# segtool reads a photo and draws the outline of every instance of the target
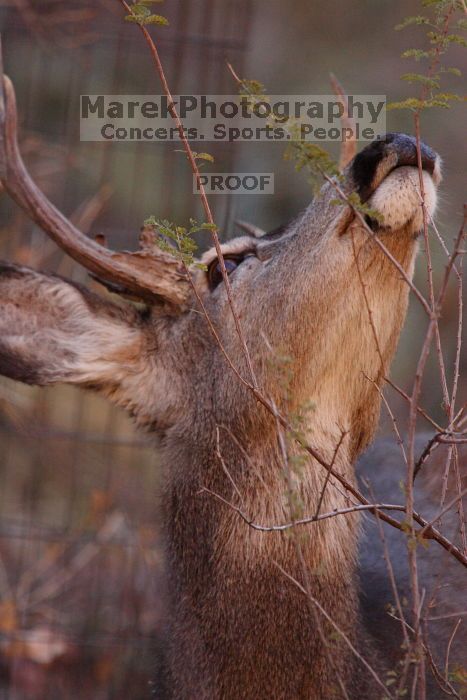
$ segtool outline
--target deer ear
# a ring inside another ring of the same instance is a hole
[[[30,269],[0,262],[0,374],[25,383],[43,385],[62,382],[85,385],[105,389],[117,387],[133,369],[141,354],[141,347],[144,341],[141,317],[133,307],[123,308],[111,303],[75,284],[55,276],[38,273]]]

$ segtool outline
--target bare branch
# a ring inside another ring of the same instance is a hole
[[[345,642],[352,652],[372,676],[383,692],[385,697],[391,698],[393,697],[389,690],[383,683],[377,674],[367,661],[360,654],[344,631],[339,627],[327,612],[320,604],[318,600],[311,595],[296,579],[283,569],[278,562],[274,562],[278,569],[307,597],[332,626],[338,634]]]
[[[444,694],[457,698],[457,700],[462,700],[460,696],[446,678],[443,678],[434,660],[430,649],[422,639],[422,644],[423,650],[429,661],[431,669],[440,688]],[[390,611],[389,613],[390,616],[397,621],[403,624],[411,634],[416,633],[414,629],[406,620],[402,620]],[[406,656],[406,658],[410,663],[410,656]],[[418,678],[415,673],[414,681]]]
[[[340,438],[334,450],[330,465],[330,468],[327,473],[322,487],[317,506],[315,516],[316,520],[319,517],[320,511],[324,497],[327,486],[331,475],[331,471],[334,466],[339,450],[342,444],[344,439],[347,435],[349,431],[342,431]]]
[[[168,110],[176,125],[185,152],[196,180],[201,200],[208,222],[212,226],[211,235],[219,262],[228,300],[229,305],[248,370],[253,386],[257,387],[257,382],[249,351],[239,317],[235,307],[231,286],[213,217],[196,159],[186,135],[166,78],[157,47],[149,32],[142,24],[138,24],[151,53],[159,78],[168,101]],[[124,0],[118,0],[123,7],[130,15],[134,14],[129,4]]]
[[[448,673],[449,671],[449,659],[451,647],[455,636],[459,627],[462,622],[462,619],[458,619],[456,623],[450,636],[446,651],[445,666],[444,670],[445,674],[445,680],[447,681],[449,677]]]
[[[422,407],[418,406],[417,409],[420,415],[436,430],[440,433],[443,433],[443,428],[435,421],[429,415]],[[396,384],[387,376],[384,378],[386,383],[390,386],[408,403],[410,402],[410,398],[406,392]]]
[[[424,536],[425,532],[441,519],[443,515],[447,512],[463,498],[467,493],[467,487],[459,493],[446,505],[442,509],[433,519],[424,526],[420,533],[420,536]]]
[[[384,511],[396,511],[406,513],[406,506],[397,504],[377,504],[371,503],[356,489],[346,482],[345,487],[360,501],[360,505],[356,505],[343,509],[339,509],[316,516],[312,516],[284,524],[264,525],[255,523],[239,508],[225,499],[220,495],[204,486],[199,493],[206,492],[232,509],[253,529],[264,532],[284,531],[293,528],[298,525],[306,525],[317,521],[361,511],[367,511],[401,531],[405,533],[406,525],[388,515]],[[467,567],[467,556],[438,530],[418,513],[413,511],[413,520],[423,528],[414,532],[414,537],[418,538],[423,533],[424,539],[431,539],[437,542],[460,562],[463,566]],[[332,469],[331,474],[342,482],[347,481]]]
[[[302,519],[298,519],[288,523],[271,525],[263,525],[256,523],[251,519],[239,508],[220,495],[206,487],[202,487],[201,492],[207,493],[226,505],[236,512],[252,529],[262,532],[282,532],[293,528],[296,526],[306,525],[341,515],[345,515],[357,512],[372,510],[395,510],[400,512],[404,512],[406,506],[394,504],[379,504],[357,505],[346,508],[333,510],[333,511],[321,514],[317,514]]]

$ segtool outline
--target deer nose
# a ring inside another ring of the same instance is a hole
[[[372,194],[391,171],[400,166],[408,166],[417,167],[418,163],[417,152],[417,145],[415,137],[399,133],[389,133],[370,144],[356,156],[351,166],[351,172],[354,183],[362,201],[367,201]],[[422,168],[430,174],[436,185],[441,181],[440,168],[440,158],[432,148],[421,142],[420,147],[421,162]]]
[[[404,165],[418,167],[417,150],[417,145],[416,138],[405,134],[395,133],[389,133],[383,138],[388,147],[396,153],[398,157],[398,166]],[[437,153],[429,146],[421,142],[420,148],[422,168],[433,176],[438,158]]]

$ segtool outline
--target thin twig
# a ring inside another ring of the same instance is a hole
[[[331,475],[331,471],[334,465],[339,451],[344,439],[348,433],[348,431],[342,431],[340,438],[334,450],[330,465],[330,468],[327,473],[322,487],[317,506],[315,514],[315,518],[318,519],[327,486]]]
[[[379,535],[383,548],[383,553],[393,594],[397,609],[402,622],[401,626],[405,643],[408,650],[410,642],[408,633],[405,624],[405,618],[393,568],[385,535],[383,526],[377,513],[376,520]],[[368,480],[367,486],[373,499],[375,498],[370,482]]]
[[[168,109],[175,122],[183,147],[189,161],[192,171],[196,178],[197,185],[204,210],[209,224],[215,227],[215,224],[196,160],[186,135],[165,75],[156,45],[147,29],[141,23],[136,23],[140,29],[148,45],[165,94],[168,101]],[[229,305],[235,323],[237,334],[241,344],[253,386],[257,387],[257,382],[250,355],[238,314],[235,307],[232,291],[223,256],[217,231],[214,227],[211,231],[212,238],[220,265]],[[118,0],[130,16],[134,14],[129,4],[124,0]]]
[[[446,505],[443,508],[431,521],[427,522],[423,528],[420,533],[420,537],[423,537],[426,531],[429,529],[442,518],[445,513],[446,513],[461,500],[467,493],[467,487],[459,493]]]
[[[393,697],[388,689],[371,666],[357,650],[343,630],[338,626],[321,605],[317,599],[310,595],[310,594],[296,579],[283,569],[281,565],[277,562],[274,562],[278,569],[306,596],[311,600],[313,604],[332,626],[336,631],[340,637],[342,637],[354,655],[362,664],[370,674],[382,690],[385,696],[389,698]]]
[[[396,443],[400,446],[401,450],[405,463],[407,463],[407,456],[404,444],[397,422],[396,418],[383,392],[376,382],[369,377],[363,372],[364,377],[373,384],[375,388],[378,392],[382,400],[391,419],[396,437]]]
[[[449,658],[452,645],[455,636],[459,627],[463,620],[460,618],[455,625],[449,639],[446,651],[445,664],[444,668],[445,674],[445,680],[448,681],[449,675]]]
[[[239,498],[241,503],[243,503],[243,498],[231,474],[226,465],[221,452],[220,446],[220,442],[219,427],[216,427],[216,453],[224,472],[228,478]]]
[[[443,428],[421,407],[417,405],[417,410],[420,415],[436,430],[441,433],[443,432]],[[400,387],[396,384],[387,376],[385,378],[385,382],[392,388],[408,403],[410,403],[410,398],[406,392]]]

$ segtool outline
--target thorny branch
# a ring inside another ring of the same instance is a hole
[[[237,376],[256,398],[273,416],[281,427],[285,429],[297,440],[301,447],[333,476],[367,510],[403,532],[404,527],[396,520],[372,504],[346,479],[330,465],[326,461],[311,445],[305,444],[286,418],[279,413],[277,409],[263,394],[258,386],[253,371],[251,382],[242,377],[230,359],[198,294],[197,296],[210,329],[229,364]],[[157,70],[170,105],[169,109],[179,130],[180,136],[192,170],[199,182],[200,174],[192,150],[183,130],[183,126],[176,109],[173,100],[155,43],[145,27],[138,24],[151,51]],[[396,267],[432,320],[433,312],[428,303],[407,275],[399,263],[369,227],[362,214],[349,203],[347,197],[336,181],[324,174],[343,201],[351,206],[356,217],[375,242]],[[230,306],[245,356],[249,358],[248,350],[242,328],[231,297],[231,291],[216,231],[212,231],[213,238],[221,266]],[[425,534],[425,538],[435,540],[465,566],[467,566],[467,557],[452,543],[433,527],[429,527]],[[200,193],[209,223],[214,223],[205,192],[200,182]],[[459,253],[456,249],[446,271],[445,280],[447,284],[455,259]],[[423,526],[427,524],[420,515],[414,514],[419,524]],[[118,0],[130,14],[132,8],[123,0]],[[250,360],[247,365],[252,369]]]
[[[461,428],[465,421],[465,407],[454,413],[458,387],[462,325],[462,277],[455,267],[457,257],[463,254],[462,243],[465,238],[466,208],[463,222],[447,265],[439,294],[435,296],[428,232],[428,224],[424,198],[420,143],[420,116],[418,111],[415,115],[415,128],[428,274],[429,298],[428,302],[376,234],[370,229],[361,213],[353,207],[337,182],[325,174],[325,179],[331,183],[342,200],[352,207],[355,216],[374,241],[397,269],[427,314],[429,322],[418,364],[413,387],[410,396],[387,380],[405,399],[410,406],[407,460],[406,505],[370,502],[334,468],[334,463],[344,435],[337,446],[330,464],[311,446],[306,444],[276,407],[262,392],[258,386],[245,337],[237,314],[217,232],[213,228],[212,236],[221,268],[230,307],[250,377],[245,379],[229,357],[194,285],[193,289],[212,333],[228,363],[239,379],[274,418],[281,430],[286,430],[312,458],[316,460],[327,472],[316,512],[313,516],[282,524],[262,525],[254,522],[241,509],[207,488],[201,489],[234,510],[251,528],[264,532],[280,532],[303,525],[355,512],[368,511],[376,517],[379,528],[382,520],[404,532],[409,524],[411,541],[418,542],[423,538],[435,540],[461,563],[467,567],[467,552],[459,549],[433,526],[454,505],[461,507],[462,497],[467,493],[458,486],[458,492],[432,521],[427,521],[414,510],[413,482],[434,449],[442,443],[450,446],[450,454],[455,454],[458,445],[466,443],[467,439]],[[3,183],[21,206],[35,211],[35,220],[41,225],[44,215],[58,221],[57,228],[66,229],[69,235],[70,246],[75,249],[69,253],[88,268],[113,280],[116,260],[122,267],[122,281],[136,292],[144,291],[147,298],[160,293],[155,286],[149,294],[146,287],[140,290],[133,268],[133,260],[120,253],[118,258],[100,246],[95,248],[92,241],[82,240],[82,234],[71,226],[50,204],[44,214],[43,200],[29,182],[26,192],[20,187],[26,176],[16,145],[14,121],[6,146],[13,146],[7,155],[14,166]],[[439,333],[438,320],[453,269],[459,279],[459,322],[453,384],[450,397]],[[436,342],[436,349],[449,425],[443,429],[420,407],[419,400],[424,373],[433,338]],[[424,595],[420,595],[417,569],[416,548],[408,546],[413,599],[414,625],[411,629],[418,652],[418,673],[414,676],[413,697],[418,683],[418,697],[422,700],[425,696],[423,657],[425,653],[438,678],[439,673],[434,665],[431,655],[422,638],[420,622]],[[194,155],[187,139],[170,91],[155,43],[144,26],[138,24],[150,49],[186,154],[198,183],[201,198],[208,222],[214,224],[213,218]],[[325,490],[332,476],[358,501],[353,506],[324,513],[320,512]],[[429,441],[416,462],[414,453],[417,414],[421,414],[438,431]],[[357,268],[378,353],[382,361],[377,335],[365,291],[364,283],[357,263]],[[294,582],[321,612],[327,616],[307,589],[281,569],[282,573]],[[458,623],[451,637],[447,653],[445,678],[441,678],[453,696],[459,697],[446,680],[450,645],[457,630]],[[384,511],[396,511],[404,513],[407,520],[402,524]],[[368,664],[361,659],[383,688],[387,696],[392,697]],[[123,0],[118,0],[128,13],[132,13],[131,7]],[[6,92],[11,107],[10,85],[6,82]],[[401,438],[394,418],[391,414],[399,443]],[[155,284],[149,278],[154,273],[150,269],[147,285]],[[446,480],[451,459],[450,455],[446,465]],[[444,29],[449,26],[449,15]],[[56,240],[64,248],[63,241]],[[223,464],[230,479],[227,466]],[[222,461],[218,444],[218,453]]]

